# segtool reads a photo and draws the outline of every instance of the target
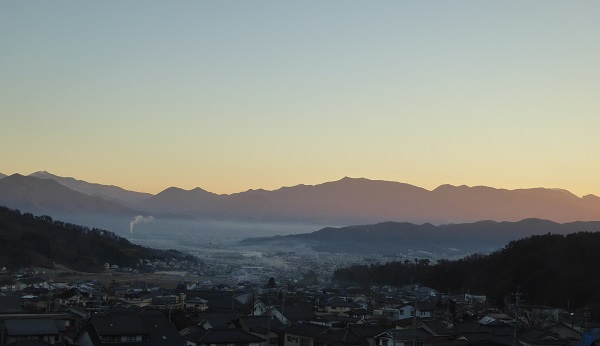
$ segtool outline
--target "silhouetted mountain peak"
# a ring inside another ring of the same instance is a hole
[[[209,193],[213,194],[210,192],[209,192],[206,190],[199,187],[196,187],[192,189],[191,188],[190,192],[197,193]]]
[[[213,193],[205,190],[199,187],[196,187],[192,189],[188,190],[183,189],[178,187],[170,187],[155,195],[154,197],[159,196],[164,196],[187,195],[217,195]]]
[[[158,196],[174,195],[178,194],[182,194],[188,191],[178,187],[169,187],[155,195],[155,197]]]
[[[43,176],[56,177],[56,176],[52,174],[47,171],[43,170],[44,171],[37,171],[29,175],[30,176],[36,176],[38,177]]]
[[[113,213],[128,213],[133,211],[126,208],[121,204],[106,200],[102,198],[92,196],[73,190],[63,185],[52,179],[44,179],[18,174],[14,174],[6,177],[0,181],[0,204],[13,208],[21,209],[25,211],[45,213],[57,211],[82,212]]]
[[[35,185],[40,186],[44,185],[49,186],[57,186],[64,187],[55,181],[50,179],[44,179],[35,177],[31,177],[27,176],[17,173],[15,173],[3,179],[3,182],[10,184],[31,185]]]
[[[55,175],[46,171],[39,171],[31,174],[28,176],[44,179],[51,179],[68,188],[91,196],[95,196],[109,200],[130,205],[132,205],[145,199],[151,196],[151,194],[125,190],[123,188],[113,185],[107,185],[95,183],[91,183],[83,180],[76,179],[72,177],[63,177]]]
[[[76,181],[83,182],[83,180],[79,180],[72,177],[62,177],[51,173],[47,171],[38,171],[28,175],[28,176],[33,177],[44,179],[51,179],[56,180],[60,179],[67,180],[75,182]]]
[[[434,192],[448,192],[450,193],[458,191],[463,192],[479,190],[495,190],[497,189],[485,186],[473,186],[473,187],[466,185],[461,185],[443,184],[431,191]]]

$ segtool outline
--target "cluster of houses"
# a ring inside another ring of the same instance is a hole
[[[254,285],[218,286],[207,289],[200,285],[182,283],[176,287],[167,289],[141,282],[124,285],[116,283],[107,287],[95,282],[83,282],[75,284],[56,283],[33,277],[13,285],[0,284],[0,345],[34,346],[39,345],[114,345],[265,346],[326,346],[345,345],[378,346],[442,346],[459,345],[556,346],[560,345],[591,346],[599,338],[600,324],[591,320],[587,314],[570,313],[549,307],[513,305],[512,310],[500,311],[486,306],[485,296],[467,295],[447,297],[428,287],[407,287],[403,289],[387,287],[373,287],[366,291],[293,286],[269,288]]]

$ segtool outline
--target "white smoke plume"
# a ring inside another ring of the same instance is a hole
[[[133,220],[129,223],[130,228],[130,232],[132,235],[134,226],[139,223],[148,223],[154,220],[154,217],[152,216],[147,216],[137,215],[139,216],[135,216]]]

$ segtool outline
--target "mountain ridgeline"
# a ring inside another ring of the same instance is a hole
[[[100,196],[90,195],[77,191],[65,186],[53,179],[45,179],[29,176],[24,176],[17,174],[0,179],[0,205],[15,209],[38,214],[69,213],[89,213],[111,215],[135,214],[131,208],[127,207],[122,202],[106,199]]]
[[[600,220],[600,197],[593,195],[578,197],[565,190],[540,188],[508,190],[481,186],[474,187],[443,185],[431,191],[405,183],[354,178],[348,178],[316,185],[300,185],[272,190],[252,190],[231,194],[216,194],[200,188],[189,190],[171,187],[155,195],[124,190],[120,187],[90,183],[72,178],[61,177],[45,172],[37,172],[27,176],[15,174],[0,179],[0,205],[36,213],[48,214],[83,213],[133,215],[144,213],[241,220],[313,222],[319,224],[363,224],[388,221],[441,224],[472,222],[481,220],[516,221],[528,218],[548,219],[556,222],[591,221]]]
[[[600,278],[597,274],[597,268],[600,261],[600,232],[580,232],[566,235],[558,234],[537,235],[511,242],[500,250],[487,255],[473,255],[454,261],[442,260],[432,266],[428,260],[416,259],[412,261],[392,262],[381,265],[357,265],[337,270],[332,277],[339,284],[368,286],[374,284],[401,286],[413,283],[418,283],[435,288],[442,292],[484,294],[494,303],[501,303],[519,288],[527,304],[540,304],[566,308],[581,308],[588,304],[596,314],[600,314]]]
[[[558,234],[566,234],[578,232],[600,232],[600,222],[596,221],[566,223],[562,224],[546,220],[534,219],[526,219],[516,222],[481,221],[472,223],[441,225],[387,222],[370,225],[351,226],[336,228],[328,227],[312,233],[260,238],[251,238],[244,240],[241,244],[286,249],[306,248],[320,252],[328,252],[414,256],[414,254],[431,258],[446,258],[459,257],[469,253],[485,251],[490,252],[502,247],[510,241],[528,236],[551,233]]]
[[[133,244],[127,240],[111,232],[99,229],[94,229],[54,220],[49,216],[35,216],[30,213],[24,213],[4,207],[0,207],[0,268],[5,267],[12,269],[33,266],[52,268],[57,263],[73,269],[81,271],[96,272],[102,269],[105,263],[114,264],[119,266],[134,267],[140,264],[141,259],[155,260],[182,259],[190,261],[195,261],[194,257],[171,250],[167,251],[152,249]]]

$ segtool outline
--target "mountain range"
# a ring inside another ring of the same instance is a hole
[[[240,220],[307,221],[331,224],[364,224],[388,221],[441,224],[472,222],[482,220],[517,221],[529,218],[547,219],[556,222],[591,221],[600,220],[600,197],[593,195],[579,197],[565,190],[541,188],[507,190],[482,186],[476,187],[443,185],[431,191],[405,183],[347,177],[340,180],[314,185],[300,185],[272,190],[252,190],[230,194],[216,194],[200,188],[189,190],[171,187],[155,195],[125,190],[120,187],[90,183],[72,178],[60,177],[47,172],[37,172],[27,176],[16,174],[6,176],[0,175],[0,205],[38,213],[84,213],[136,215],[142,213],[181,215],[206,218],[222,218]]]

